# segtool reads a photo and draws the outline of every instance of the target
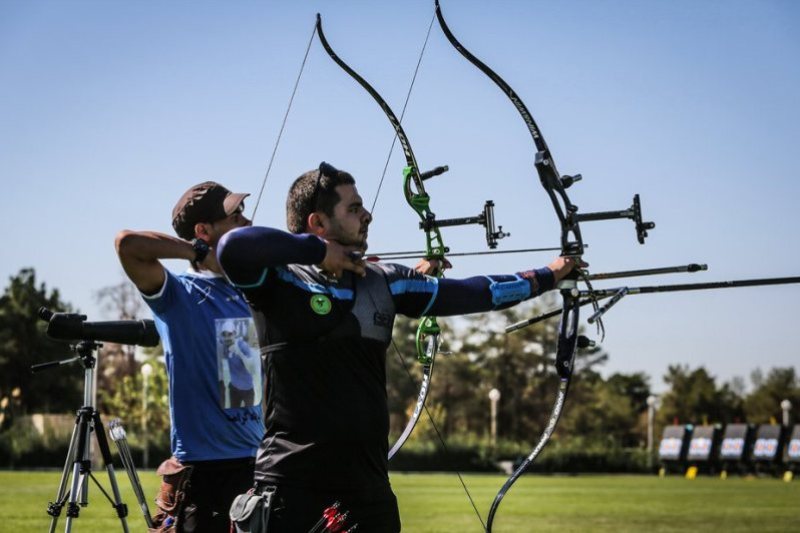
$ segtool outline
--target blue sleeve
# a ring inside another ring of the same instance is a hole
[[[185,290],[180,279],[172,273],[165,269],[165,278],[164,283],[156,294],[148,295],[141,293],[142,297],[146,304],[156,316],[161,316],[167,313],[170,308],[181,298],[181,291],[185,294]]]
[[[318,264],[323,261],[326,253],[326,246],[324,241],[314,235],[306,234],[297,235],[268,227],[244,227],[230,231],[222,237],[217,247],[217,257],[222,268],[233,284],[241,288],[249,288],[260,286],[264,281],[270,268],[291,264]]]
[[[242,339],[237,339],[237,345],[242,352],[246,357],[251,358],[256,354],[250,345],[246,341]]]

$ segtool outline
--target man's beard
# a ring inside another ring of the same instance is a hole
[[[345,234],[341,226],[337,223],[332,221],[331,228],[331,238],[340,244],[346,246],[358,246],[362,251],[366,251],[368,247],[367,239],[368,235],[368,225],[363,225],[355,237],[351,237]]]

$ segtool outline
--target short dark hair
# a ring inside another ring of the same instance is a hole
[[[290,188],[286,202],[287,226],[290,232],[297,234],[305,232],[308,216],[315,211],[321,211],[328,216],[333,216],[334,207],[341,199],[335,189],[340,185],[349,185],[356,184],[353,176],[346,172],[337,169],[323,161],[317,169],[306,172],[296,179]]]

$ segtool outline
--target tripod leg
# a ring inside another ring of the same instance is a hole
[[[128,529],[126,519],[128,512],[127,506],[122,502],[116,478],[111,455],[103,424],[100,416],[98,412],[94,409],[93,416],[95,434],[104,464],[109,477],[110,482],[114,499],[113,505],[121,522],[124,533],[128,533]]]
[[[93,408],[84,406],[79,410],[77,426],[78,439],[73,466],[73,470],[71,487],[67,504],[67,515],[65,533],[71,533],[72,519],[78,517],[80,511],[78,500],[82,488],[91,470],[91,465],[86,453],[91,427],[91,419]]]
[[[76,419],[69,445],[67,455],[55,501],[48,504],[47,512],[52,516],[49,533],[54,533],[57,525],[58,518],[64,505],[67,482],[69,478],[69,473],[75,459],[75,450],[77,442],[79,423],[79,418]]]

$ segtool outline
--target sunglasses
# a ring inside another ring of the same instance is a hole
[[[332,177],[338,174],[339,170],[324,161],[320,163],[318,170],[318,175],[312,196],[312,205],[316,211],[318,203],[318,198],[320,193],[321,181],[323,175],[330,177]]]
[[[240,214],[243,213],[245,208],[244,201],[242,201],[233,212],[229,215],[227,215],[220,219],[211,222],[211,224],[215,224],[222,221],[230,219],[230,218]]]

